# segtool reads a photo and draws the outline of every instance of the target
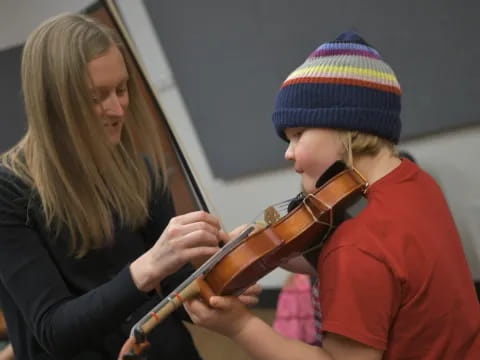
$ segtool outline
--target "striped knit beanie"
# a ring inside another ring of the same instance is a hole
[[[309,127],[332,128],[363,132],[375,135],[397,143],[399,139],[401,128],[400,114],[401,104],[401,88],[393,71],[387,63],[383,61],[379,53],[355,32],[345,32],[338,36],[336,40],[322,45],[311,54],[301,66],[291,73],[283,83],[277,96],[272,119],[279,136],[286,140],[284,129],[292,127]]]

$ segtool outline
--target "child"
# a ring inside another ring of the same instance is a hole
[[[285,80],[277,97],[273,120],[278,135],[290,143],[284,156],[293,162],[295,171],[300,174],[305,191],[314,192],[317,178],[336,160],[342,159],[362,173],[370,183],[365,196],[369,203],[359,215],[342,223],[336,230],[321,251],[318,261],[319,294],[322,323],[318,332],[324,336],[321,348],[281,336],[252,314],[233,297],[212,297],[208,306],[197,300],[185,305],[194,321],[231,338],[257,359],[480,359],[480,311],[458,233],[443,194],[433,179],[413,162],[398,157],[395,147],[400,135],[401,88],[394,73],[377,51],[356,33],[348,32],[319,47]]]

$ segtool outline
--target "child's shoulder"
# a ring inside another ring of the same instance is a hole
[[[376,253],[379,246],[379,241],[381,244],[391,230],[389,218],[384,215],[375,213],[367,206],[361,213],[356,216],[342,222],[335,230],[329,242],[328,240],[330,249],[333,249],[341,247],[351,247],[360,248],[368,252],[372,251]]]

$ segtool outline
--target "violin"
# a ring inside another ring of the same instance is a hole
[[[318,180],[323,183],[315,192],[295,198],[294,207],[282,218],[273,206],[265,210],[266,226],[259,231],[256,225],[251,225],[236,238],[230,241],[202,265],[189,277],[138,322],[133,327],[130,335],[121,350],[119,359],[138,359],[149,346],[146,336],[152,329],[186,300],[199,296],[208,302],[209,298],[214,295],[239,295],[246,289],[280,265],[310,249],[320,246],[334,227],[334,214],[346,208],[365,192],[368,185],[366,180],[355,168],[346,168],[337,162]],[[324,176],[330,176],[328,180],[323,180]],[[330,177],[331,172],[337,173]]]

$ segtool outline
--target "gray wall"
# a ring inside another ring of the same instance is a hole
[[[404,89],[403,114],[403,140],[421,135],[474,123],[480,121],[480,111],[477,106],[480,53],[478,42],[478,17],[480,6],[479,0],[425,0],[421,1],[347,0],[324,1],[312,0],[246,0],[240,1],[206,0],[202,1],[190,0],[162,1],[144,0],[154,27],[165,51],[214,175],[221,178],[230,178],[262,170],[277,168],[285,165],[282,155],[283,144],[273,134],[270,118],[275,95],[282,81],[297,66],[321,43],[331,40],[339,33],[347,29],[356,29],[373,45],[394,68]]]
[[[7,150],[19,140],[26,130],[26,120],[21,92],[20,75],[21,49],[29,33],[43,21],[49,17],[66,11],[75,12],[83,9],[92,4],[95,0],[43,0],[39,1],[25,0],[0,0],[0,102],[1,106],[0,125],[0,152]]]

